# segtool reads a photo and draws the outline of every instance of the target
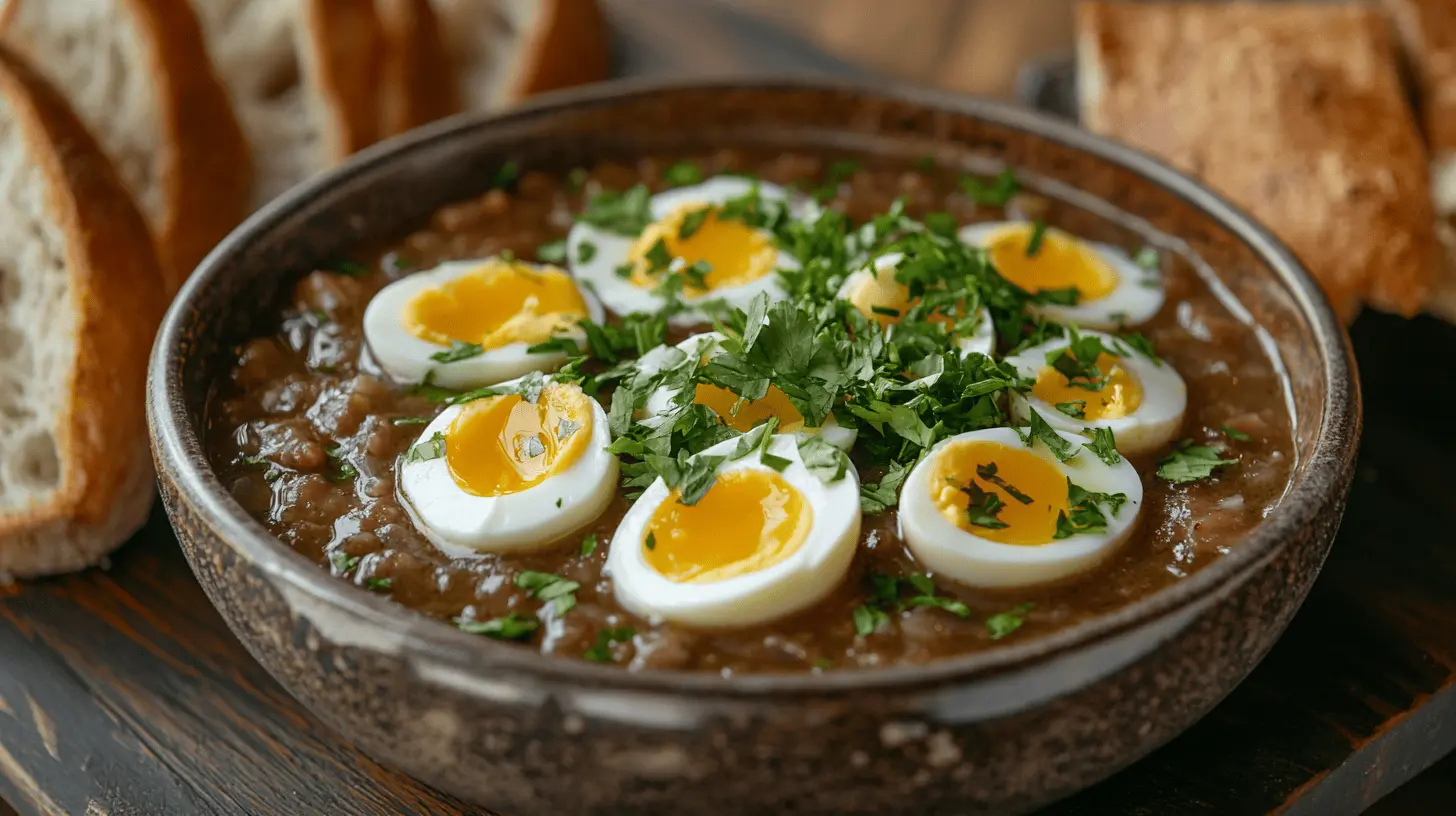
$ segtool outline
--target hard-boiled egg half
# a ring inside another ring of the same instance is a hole
[[[705,264],[707,271],[695,285],[691,280],[682,292],[686,304],[719,298],[737,308],[746,308],[755,295],[763,291],[778,299],[784,293],[775,270],[799,268],[798,260],[777,248],[773,233],[721,215],[722,205],[757,190],[761,200],[789,203],[790,192],[774,184],[737,177],[722,176],[653,195],[649,206],[653,220],[639,236],[627,237],[579,220],[568,235],[568,254],[574,274],[591,284],[608,308],[620,314],[659,309],[663,300],[652,292],[669,272]],[[674,317],[677,326],[702,322],[702,315],[689,311]]]
[[[875,259],[872,264],[849,275],[839,289],[836,297],[850,302],[860,312],[886,329],[898,323],[903,315],[916,305],[918,299],[911,298],[909,287],[897,281],[896,272],[905,255],[897,252],[883,255]],[[969,332],[955,337],[955,346],[965,354],[976,353],[991,355],[995,342],[995,327],[983,308],[978,308],[973,318],[973,326]],[[937,313],[930,316],[930,320],[941,323],[951,330],[964,315],[949,316]]]
[[[592,522],[607,506],[617,490],[618,459],[606,450],[611,440],[607,416],[599,404],[574,384],[553,382],[537,373],[494,388],[501,393],[450,407],[433,420],[400,461],[398,490],[420,530],[440,549],[452,555],[507,551],[550,544]]]
[[[795,438],[778,434],[770,439],[766,457],[760,449],[738,460],[725,459],[716,472],[716,481],[702,498],[691,506],[681,503],[681,495],[658,478],[627,512],[612,538],[607,567],[618,601],[628,610],[643,617],[694,626],[720,628],[756,625],[800,611],[820,601],[843,580],[855,553],[860,529],[859,482],[852,466],[837,480],[825,483],[804,466]],[[699,455],[728,457],[741,440],[730,438]]]
[[[1031,310],[1053,320],[1104,329],[1138,325],[1152,318],[1162,306],[1164,295],[1160,273],[1139,267],[1125,251],[1112,245],[1087,241],[1055,228],[1045,226],[1038,237],[1038,226],[1027,222],[996,222],[967,225],[958,232],[962,242],[985,248],[994,267],[1006,280],[1033,294],[1054,290],[1076,289],[1080,297],[1075,305],[1040,304]]]
[[[401,382],[419,382],[432,373],[434,382],[445,387],[470,388],[503,382],[537,370],[549,371],[561,365],[568,355],[560,351],[530,353],[530,347],[559,336],[585,340],[578,323],[585,318],[601,321],[602,308],[577,286],[575,279],[559,268],[497,258],[450,262],[391,283],[372,298],[364,315],[364,329],[371,353],[385,372]]]
[[[806,426],[804,416],[780,388],[770,384],[765,395],[757,400],[745,400],[731,390],[708,383],[696,383],[693,403],[709,407],[724,425],[743,434],[771,418],[778,418],[778,433],[822,436],[826,441],[842,450],[850,449],[857,438],[858,430],[840,426],[833,415],[828,416],[822,425],[816,428]],[[724,336],[717,332],[706,332],[691,337],[675,346],[664,346],[651,350],[639,359],[637,369],[640,375],[650,376],[694,357],[705,362],[722,353]],[[683,389],[664,384],[650,394],[641,412],[641,419],[650,422],[652,417],[670,413]]]
[[[1180,433],[1187,401],[1187,386],[1171,364],[1136,350],[1125,341],[1108,334],[1071,331],[1067,337],[1042,343],[1007,358],[1021,376],[1034,382],[1028,392],[1012,396],[1012,413],[1018,420],[1027,421],[1032,408],[1056,429],[1079,433],[1098,427],[1113,431],[1119,452],[1132,456],[1153,452],[1175,439]],[[1077,349],[1092,360],[1078,360]]]
[[[1092,569],[1114,552],[1131,535],[1142,504],[1142,482],[1126,458],[1110,465],[1079,445],[1085,438],[1057,433],[1076,453],[1063,462],[1036,436],[1029,447],[1013,428],[995,428],[961,434],[937,443],[912,470],[902,487],[898,516],[901,534],[917,560],[935,573],[972,587],[995,588],[1021,587],[1057,581]]]

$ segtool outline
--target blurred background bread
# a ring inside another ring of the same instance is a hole
[[[145,369],[154,333],[165,304],[163,275],[143,218],[115,170],[60,93],[8,48],[0,46],[0,193],[10,205],[0,231],[0,406],[0,574],[19,577],[75,570],[95,563],[144,523],[155,492],[144,418]]]

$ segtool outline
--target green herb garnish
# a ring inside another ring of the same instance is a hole
[[[1063,539],[1078,534],[1098,534],[1106,532],[1107,517],[1100,507],[1105,504],[1114,516],[1128,498],[1123,493],[1111,494],[1091,492],[1073,483],[1068,479],[1068,511],[1059,512],[1054,539]]]
[[[971,176],[962,176],[959,181],[961,191],[978,204],[993,206],[1005,206],[1020,190],[1019,183],[1010,169],[1006,169],[996,176],[989,184]]]
[[[370,268],[362,264],[348,260],[341,260],[331,264],[330,270],[349,277],[368,277],[372,272]]]
[[[1224,434],[1230,439],[1236,441],[1249,441],[1252,437],[1248,434],[1224,424],[1221,428]]]
[[[624,192],[605,190],[593,196],[581,213],[577,215],[578,220],[621,235],[638,236],[652,220],[650,205],[650,192],[646,186],[639,184]]]
[[[674,187],[679,187],[700,183],[703,179],[703,173],[696,164],[687,160],[682,160],[667,167],[663,172],[663,180],[668,184]]]
[[[518,179],[520,171],[518,163],[514,161],[507,161],[498,169],[494,177],[492,186],[496,188],[504,188],[508,187]]]
[[[1114,465],[1121,461],[1122,457],[1117,450],[1114,433],[1110,428],[1102,427],[1090,429],[1090,441],[1082,445],[1090,450],[1102,461],[1108,465]]]
[[[1073,400],[1075,401],[1056,403],[1054,406],[1057,411],[1069,417],[1077,419],[1085,419],[1087,400]]]
[[[998,475],[998,466],[994,462],[976,466],[976,475],[983,480],[995,485],[1005,491],[1015,500],[1022,504],[1030,504],[1034,501],[1032,497],[1019,490],[1007,482]]]
[[[1210,446],[1196,445],[1189,438],[1178,442],[1170,453],[1158,462],[1157,475],[1168,482],[1180,484],[1193,482],[1210,477],[1217,468],[1237,464],[1238,459],[1223,459],[1219,450]]]
[[[328,559],[330,564],[336,573],[340,575],[345,575],[355,570],[362,559],[358,556],[351,556],[341,551],[335,551],[329,554]]]
[[[484,354],[484,349],[481,344],[465,342],[457,340],[451,340],[451,347],[447,350],[436,352],[430,355],[431,360],[440,363],[451,363],[473,358]]]
[[[479,634],[502,640],[521,640],[528,637],[539,628],[539,621],[524,617],[513,611],[504,617],[481,621],[456,620],[456,625],[460,630],[472,634]]]
[[[371,591],[388,591],[392,586],[392,578],[379,578],[371,577],[366,580],[366,588]]]
[[[635,630],[629,627],[606,627],[599,630],[595,644],[584,653],[584,658],[596,662],[614,662],[612,644],[631,641],[635,636]]]
[[[599,540],[597,535],[594,533],[586,536],[582,541],[580,547],[580,553],[581,557],[589,557],[595,552],[599,544]]]
[[[1025,617],[1035,606],[1029,602],[1020,604],[1008,611],[999,613],[988,618],[985,623],[992,640],[999,640],[1009,635],[1021,627],[1025,621]]]
[[[538,245],[536,252],[536,259],[542,263],[555,264],[561,264],[566,262],[568,257],[567,243],[565,239],[559,239]]]
[[[578,582],[568,580],[554,574],[527,570],[520,573],[514,578],[514,585],[518,588],[527,590],[529,597],[544,601],[550,601],[556,616],[561,617],[571,610],[576,604],[575,592],[581,587]]]
[[[1073,444],[1065,439],[1054,429],[1033,408],[1028,408],[1029,416],[1029,424],[1027,432],[1023,437],[1028,447],[1032,446],[1034,440],[1040,440],[1056,457],[1060,461],[1066,461],[1074,457],[1078,451]]]
[[[428,439],[412,446],[406,454],[406,463],[424,462],[442,458],[445,454],[446,439],[442,433],[436,432]]]

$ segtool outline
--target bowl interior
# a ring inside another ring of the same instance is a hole
[[[211,255],[187,284],[165,321],[153,360],[151,394],[158,459],[171,466],[179,488],[240,554],[327,602],[343,605],[383,627],[409,627],[421,647],[456,655],[463,663],[502,662],[622,684],[730,685],[737,690],[890,684],[993,671],[1115,634],[1209,595],[1259,564],[1310,517],[1319,497],[1344,488],[1338,476],[1358,433],[1358,399],[1347,340],[1311,279],[1277,241],[1219,198],[1153,160],[1036,114],[989,102],[897,89],[772,83],[763,85],[615,86],[561,94],[501,117],[453,119],[376,147],[272,204],[244,224]],[[855,670],[816,677],[642,675],[552,658],[462,634],[336,580],[272,537],[234,503],[207,464],[200,436],[211,383],[231,366],[233,349],[273,317],[298,277],[364,243],[405,234],[443,205],[485,192],[503,162],[514,161],[522,168],[560,171],[606,159],[705,152],[721,147],[850,153],[908,161],[931,155],[946,170],[992,173],[1011,166],[1026,187],[1117,221],[1184,255],[1255,326],[1287,376],[1297,459],[1290,489],[1280,506],[1228,555],[1180,583],[1105,616],[1025,643],[912,669]]]

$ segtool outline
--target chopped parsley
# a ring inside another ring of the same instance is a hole
[[[330,267],[331,271],[350,277],[360,278],[369,276],[373,271],[367,266],[350,260],[340,260],[333,263]]]
[[[677,235],[679,240],[687,240],[697,233],[712,212],[711,208],[705,207],[689,213],[684,217],[679,227]]]
[[[371,577],[366,580],[366,588],[371,591],[386,591],[392,588],[392,578],[379,578]]]
[[[597,535],[594,533],[586,536],[582,541],[580,547],[580,553],[581,557],[589,557],[594,553],[599,545],[599,540]]]
[[[1014,487],[998,475],[998,467],[995,462],[976,466],[976,475],[983,480],[995,485],[1005,491],[1015,500],[1024,505],[1033,503],[1034,499],[1030,496]]]
[[[445,455],[446,439],[442,433],[436,432],[428,439],[412,446],[406,454],[406,463],[423,462],[441,458]]]
[[[1044,242],[1047,226],[1045,222],[1039,219],[1033,223],[1033,230],[1025,249],[1025,257],[1030,258],[1034,258],[1039,254]]]
[[[1059,512],[1054,538],[1063,539],[1079,534],[1098,534],[1106,532],[1108,519],[1101,508],[1105,505],[1114,516],[1127,500],[1126,494],[1109,494],[1088,491],[1073,483],[1068,479],[1068,510]]]
[[[242,455],[239,461],[244,465],[256,467],[267,467],[271,465],[271,460],[259,455]]]
[[[1059,461],[1066,461],[1077,455],[1077,448],[1070,442],[1064,438],[1046,422],[1044,418],[1032,408],[1028,407],[1029,417],[1029,424],[1028,429],[1023,438],[1028,447],[1032,447],[1034,441],[1039,440],[1048,448]]]
[[[597,662],[614,662],[613,644],[632,641],[636,634],[632,627],[606,627],[598,631],[596,643],[584,653],[585,659]]]
[[[878,514],[896,505],[900,486],[909,472],[909,467],[896,463],[884,475],[878,483],[862,483],[860,490],[861,510],[867,514]]]
[[[1069,417],[1077,419],[1085,419],[1087,400],[1075,400],[1073,401],[1057,403],[1054,406],[1057,411]]]
[[[575,592],[581,587],[578,582],[568,580],[554,574],[527,570],[516,575],[514,585],[518,588],[527,590],[529,598],[551,602],[555,617],[561,617],[571,610],[576,604]]]
[[[968,175],[960,178],[959,185],[963,193],[977,204],[992,206],[1005,206],[1020,190],[1019,183],[1010,169],[1005,169],[989,183]]]
[[[649,531],[646,536],[644,541],[644,545],[647,550],[651,551],[655,550],[656,544],[655,532]]]
[[[1108,377],[1098,365],[1099,358],[1106,352],[1099,336],[1079,334],[1074,328],[1069,328],[1069,342],[1066,347],[1048,352],[1046,359],[1053,369],[1065,377],[1069,386],[1098,392],[1107,386]]]
[[[1252,437],[1248,434],[1224,424],[1221,428],[1224,434],[1230,439],[1234,441],[1249,441]]]
[[[539,628],[539,621],[524,617],[515,612],[511,612],[504,617],[482,621],[464,620],[456,620],[456,627],[467,633],[485,635],[500,640],[522,640],[528,637]]]
[[[520,170],[518,163],[514,161],[507,161],[498,169],[494,177],[492,186],[496,188],[506,188],[512,185],[519,178]]]
[[[327,477],[332,481],[338,483],[349,481],[358,475],[357,469],[346,457],[340,445],[334,444],[325,449],[326,457],[334,467],[334,472]]]
[[[1129,356],[1128,351],[1130,350],[1143,356],[1151,361],[1156,365],[1161,366],[1162,362],[1151,341],[1145,336],[1139,333],[1125,333],[1116,339],[1115,343],[1118,347],[1119,353],[1123,356]]]
[[[429,356],[432,361],[440,363],[453,363],[473,358],[482,355],[484,351],[483,345],[476,343],[470,343],[457,340],[451,340],[451,347],[447,350],[436,352]]]
[[[577,220],[624,236],[638,236],[652,220],[650,205],[650,192],[646,186],[639,184],[624,192],[604,190],[591,197],[585,208],[577,215]]]
[[[992,640],[999,640],[1011,634],[1022,626],[1026,616],[1034,607],[1034,603],[1027,602],[1018,605],[1010,610],[996,614],[986,619],[985,624]]]
[[[698,166],[689,160],[682,160],[667,167],[663,172],[663,181],[674,187],[680,187],[700,183],[704,178],[702,172]]]
[[[836,482],[842,479],[851,466],[848,456],[841,450],[828,442],[821,435],[804,435],[799,437],[798,448],[801,460],[809,472],[826,484]]]
[[[568,251],[566,239],[559,239],[539,245],[536,251],[537,260],[543,263],[554,264],[561,264],[566,262],[568,258]]]
[[[1210,477],[1216,469],[1237,463],[1238,459],[1223,459],[1219,450],[1210,446],[1196,445],[1189,439],[1184,439],[1176,443],[1172,451],[1158,462],[1157,475],[1166,481],[1177,484],[1191,483]]]
[[[1161,259],[1159,251],[1156,248],[1149,245],[1144,245],[1133,255],[1133,262],[1138,266],[1147,271],[1158,271],[1161,266]]]
[[[577,244],[577,254],[578,262],[584,264],[590,262],[596,255],[597,251],[597,247],[594,242],[582,240]]]
[[[341,551],[335,551],[329,554],[328,559],[331,566],[336,573],[340,575],[345,575],[356,569],[362,559],[358,556],[351,556]]]
[[[391,420],[392,425],[399,426],[426,425],[432,420],[426,417],[396,417]]]
[[[1110,428],[1102,427],[1089,429],[1090,441],[1082,445],[1090,450],[1107,465],[1114,465],[1121,461],[1122,457],[1117,450],[1114,433]]]
[[[943,610],[962,618],[970,617],[971,611],[966,604],[953,597],[936,595],[935,587],[929,575],[925,574],[911,574],[905,577],[904,582],[910,585],[917,594],[906,600],[903,604],[908,607],[918,607],[922,606],[935,608]]]
[[[1003,529],[1007,527],[1006,523],[999,521],[996,517],[1005,504],[996,493],[985,490],[974,482],[968,482],[959,489],[968,496],[967,516],[970,525],[989,529]]]

